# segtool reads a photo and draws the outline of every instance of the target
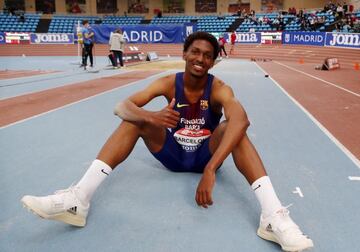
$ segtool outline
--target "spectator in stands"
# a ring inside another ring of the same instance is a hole
[[[110,38],[109,43],[110,47],[110,51],[114,54],[114,62],[113,64],[114,68],[118,68],[118,62],[119,62],[121,67],[123,67],[124,66],[123,61],[123,53],[125,49],[125,40],[121,29],[116,29],[115,31]]]
[[[247,17],[247,13],[245,8],[244,8],[241,13],[242,18],[243,17]]]
[[[323,16],[319,17],[318,16],[317,23],[319,27],[320,25],[320,27],[325,24],[325,17]]]
[[[289,14],[292,15],[296,15],[296,8],[294,7],[290,7],[288,11]]]
[[[261,15],[258,19],[258,24],[262,25],[263,23],[264,17]]]
[[[70,12],[75,14],[80,13],[82,12],[78,2],[77,1],[73,1],[70,8]]]
[[[347,14],[348,10],[348,6],[345,0],[343,3],[343,8],[344,16]]]
[[[219,50],[220,55],[220,59],[222,59],[222,53],[223,51],[226,57],[227,59],[228,57],[225,47],[226,41],[223,35],[220,35],[218,40],[219,46],[220,52]]]
[[[285,26],[284,19],[281,17],[279,20],[279,30],[282,31],[283,31]]]
[[[338,3],[336,11],[339,18],[342,18],[343,16],[343,10],[344,12],[342,5],[339,3]]]
[[[304,17],[304,13],[303,9],[300,9],[299,12],[298,16],[299,18],[303,18]]]
[[[278,17],[274,19],[272,23],[272,27],[276,29],[277,30],[281,29],[280,28],[280,21]]]
[[[93,67],[93,55],[94,37],[94,32],[90,26],[88,20],[83,20],[82,25],[83,25],[82,29],[82,33],[84,49],[85,54],[82,62],[85,70],[87,67],[87,59],[89,56],[90,60],[90,67]]]
[[[264,16],[263,21],[264,24],[269,24],[270,23],[270,19],[266,16]]]
[[[306,23],[305,19],[302,19],[300,25],[300,29],[301,31],[305,31],[306,29]]]
[[[25,21],[25,16],[23,12],[22,12],[19,17],[19,22],[25,23],[26,19]]]
[[[351,30],[351,26],[347,23],[345,23],[342,28],[342,31],[345,32],[350,32]]]
[[[9,9],[9,15],[11,16],[15,16],[16,14],[15,13],[15,9],[13,6],[9,7],[8,11]]]
[[[237,14],[239,17],[242,16],[242,13],[240,5],[238,7]]]
[[[255,15],[253,16],[251,16],[251,21],[255,24],[257,25],[258,23],[258,21]]]
[[[237,37],[235,32],[234,30],[231,34],[230,39],[231,45],[230,52],[229,52],[230,54],[231,56],[234,50],[236,39]]]
[[[316,17],[311,17],[309,20],[311,30],[314,31],[316,29],[315,18]]]

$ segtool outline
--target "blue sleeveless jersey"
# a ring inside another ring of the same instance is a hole
[[[210,97],[214,76],[209,74],[204,92],[197,102],[191,103],[188,101],[184,93],[183,72],[176,74],[175,93],[176,105],[175,103],[174,109],[180,113],[180,119],[176,128],[168,130],[166,141],[161,151],[153,154],[164,166],[173,171],[184,172],[202,172],[205,166],[211,157],[208,144],[211,134],[219,124],[222,114],[216,114],[211,110]]]
[[[189,103],[184,93],[183,73],[176,73],[176,89],[175,94],[176,104],[174,109],[180,113],[180,120],[176,128],[171,130],[175,139],[183,148],[187,152],[193,152],[198,148],[205,139],[207,139],[218,125],[220,120],[221,116],[212,112],[210,104],[210,95],[214,76],[208,73],[208,80],[203,94],[197,102],[193,103]]]

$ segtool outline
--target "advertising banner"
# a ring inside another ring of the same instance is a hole
[[[109,42],[110,34],[118,28],[122,29],[125,40],[129,43],[180,43],[184,42],[184,25],[129,25],[125,26],[111,25],[92,25],[91,27],[95,34],[95,42],[104,44]]]
[[[326,37],[325,46],[337,47],[341,47],[354,48],[360,49],[360,34],[358,33],[326,33]]]
[[[282,44],[292,44],[305,45],[324,46],[325,40],[325,33],[323,32],[283,32],[282,35]]]
[[[21,32],[20,33],[16,32],[5,32],[5,42],[8,44],[29,44],[30,42],[30,35],[29,33]]]
[[[260,44],[261,42],[261,33],[257,32],[253,32],[255,33],[236,33],[236,38],[235,43],[244,44]],[[230,43],[230,39],[231,33],[226,33],[225,36],[224,36],[227,42]]]
[[[58,33],[32,33],[34,34],[30,34],[30,43],[33,44],[73,44],[74,42],[74,34]]]

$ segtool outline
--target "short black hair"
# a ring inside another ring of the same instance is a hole
[[[213,57],[214,61],[218,56],[219,52],[219,45],[217,39],[211,34],[206,32],[200,31],[199,32],[195,32],[189,35],[186,39],[184,43],[184,47],[183,51],[186,52],[192,43],[196,40],[205,40],[209,42],[213,47]]]

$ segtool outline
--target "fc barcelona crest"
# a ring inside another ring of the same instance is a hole
[[[201,110],[207,110],[208,108],[208,100],[200,100],[200,106]]]

